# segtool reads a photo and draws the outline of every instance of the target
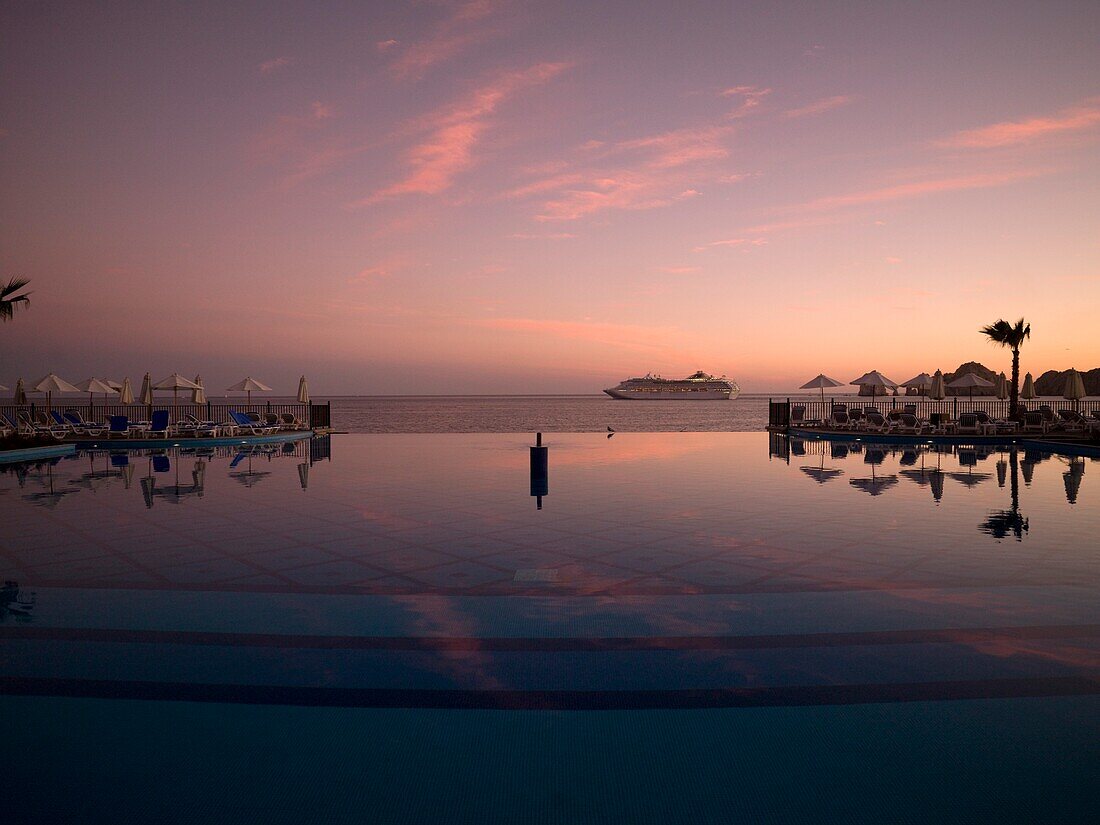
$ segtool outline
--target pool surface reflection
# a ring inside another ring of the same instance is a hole
[[[207,821],[233,818],[408,821],[727,821],[732,817],[896,821],[1078,818],[1095,805],[1100,725],[1100,488],[1098,459],[1017,447],[865,444],[738,433],[552,435],[547,482],[532,477],[527,438],[520,435],[346,435],[242,451],[82,452],[73,457],[0,468],[2,600],[0,689],[6,740],[22,743],[7,772],[45,819]]]

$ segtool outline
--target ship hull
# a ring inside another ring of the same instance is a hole
[[[679,391],[639,390],[621,390],[617,388],[603,390],[612,398],[622,400],[691,401],[726,400],[736,397],[736,393],[727,389]]]

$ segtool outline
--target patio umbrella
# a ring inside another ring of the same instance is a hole
[[[119,400],[121,404],[131,404],[134,402],[134,398],[130,379],[126,377],[123,382],[119,391]]]
[[[201,376],[197,375],[194,381],[196,386],[192,391],[192,404],[206,404],[207,401]]]
[[[968,389],[971,402],[973,398],[973,391],[975,387],[984,388],[990,388],[995,387],[993,383],[973,373],[967,373],[946,385],[947,387],[957,389]]]
[[[54,374],[50,373],[34,385],[33,390],[37,392],[43,392],[47,394],[47,409],[52,408],[52,393],[57,392],[61,393],[66,392],[81,392],[80,389]]]
[[[304,490],[308,488],[309,464],[305,462],[297,464],[297,469],[301,488]]]
[[[109,379],[102,379],[104,383],[110,387],[115,392],[119,392],[122,388],[122,384],[116,381]]]
[[[152,384],[150,374],[147,372],[144,377],[139,399],[141,404],[148,406],[152,404],[153,402]]]
[[[173,390],[174,398],[173,405],[178,404],[178,393],[179,389],[189,389],[193,390],[197,387],[196,383],[176,373],[174,373],[153,385],[153,389],[158,390],[165,390],[169,389]]]
[[[940,400],[944,399],[946,395],[944,377],[942,371],[937,369],[933,376],[929,391],[929,398],[936,400]]]
[[[898,385],[894,382],[884,376],[876,370],[872,370],[859,378],[848,383],[862,387],[867,386],[871,387],[873,397],[879,394],[878,389],[882,388],[882,395],[886,395],[886,389],[896,389]]]
[[[16,405],[25,405],[27,401],[23,378],[18,378],[14,393],[13,402]]]
[[[94,377],[84,380],[75,386],[82,392],[88,392],[89,396],[89,407],[93,406],[93,399],[94,393],[104,393],[104,404],[106,404],[106,396],[113,391],[112,387],[103,380]]]
[[[923,371],[922,373],[901,384],[901,386],[908,388],[913,388],[917,390],[919,394],[927,394],[933,382],[933,377]]]
[[[297,401],[302,404],[310,404],[310,398],[307,380],[303,374],[300,378],[299,386],[297,396]]]
[[[995,378],[995,393],[997,398],[1001,400],[1007,399],[1009,395],[1006,376],[1004,372],[1002,372]]]
[[[0,385],[0,391],[6,391],[9,389],[8,387],[4,385]]]
[[[818,388],[821,392],[821,400],[824,401],[824,388],[833,388],[843,386],[843,383],[822,374],[819,375],[805,384],[801,385],[800,389],[809,389]]]
[[[227,391],[246,391],[249,405],[251,402],[251,391],[271,392],[272,388],[250,377],[247,377],[228,388]]]
[[[1071,368],[1067,373],[1063,394],[1064,398],[1074,401],[1075,410],[1078,405],[1078,401],[1086,395],[1082,377],[1080,373],[1075,369]]]
[[[1025,376],[1022,388],[1020,392],[1020,398],[1027,400],[1033,400],[1036,396],[1033,379],[1031,374],[1029,371]]]

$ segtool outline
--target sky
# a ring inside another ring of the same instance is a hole
[[[845,382],[875,368],[897,381],[973,359],[1007,371],[1010,358],[976,333],[983,324],[1025,316],[1032,324],[1023,370],[1100,367],[1100,3],[910,3],[552,2],[460,0],[456,2],[164,3],[1,3],[0,13],[0,275],[32,278],[32,305],[0,328],[0,384],[53,371],[68,379],[199,373],[213,390],[250,374],[291,395],[305,373],[315,394],[591,393],[650,370],[671,377],[701,370],[734,377],[746,392],[789,391],[822,371]]]

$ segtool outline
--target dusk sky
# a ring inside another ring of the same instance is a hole
[[[1022,370],[1100,367],[1100,3],[948,3],[472,2],[451,3],[2,3],[0,62],[0,275],[32,278],[32,305],[1,328],[0,384],[55,371],[67,379],[201,373],[212,392],[250,373],[290,395],[305,372],[316,394],[596,392],[634,374],[728,373],[747,391],[789,391],[821,371],[846,381],[874,368],[897,380],[974,359],[1007,371],[1010,355],[985,343],[976,330],[1000,317],[1031,321]]]

